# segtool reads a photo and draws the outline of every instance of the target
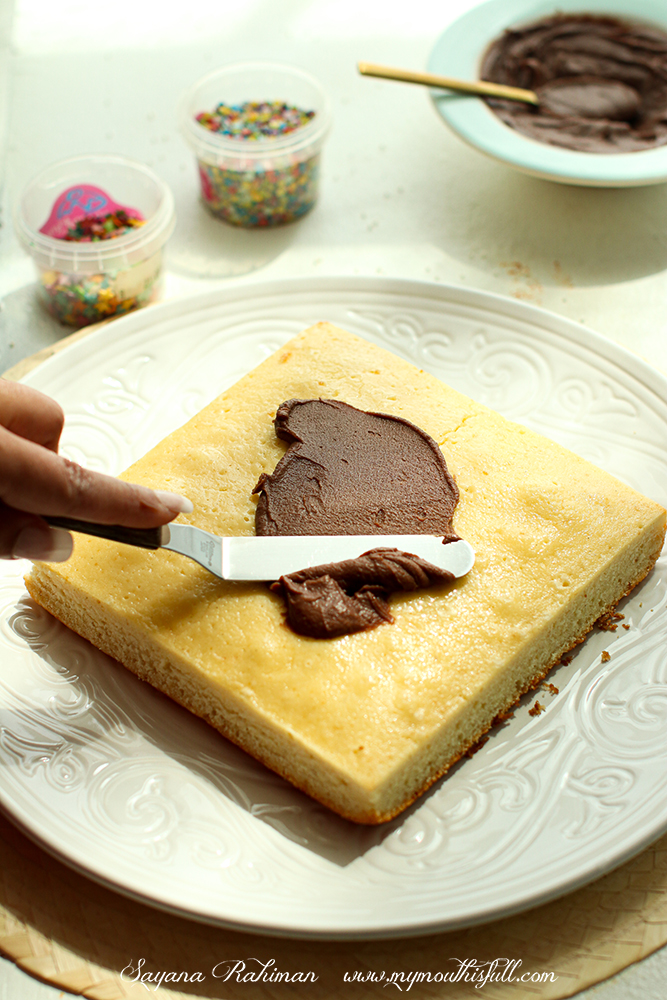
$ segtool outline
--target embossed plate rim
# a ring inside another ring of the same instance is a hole
[[[638,355],[590,327],[541,307],[492,292],[448,284],[408,279],[354,276],[348,277],[327,276],[315,278],[308,277],[266,281],[252,280],[226,288],[164,302],[127,314],[102,327],[50,357],[20,380],[39,387],[45,378],[50,385],[59,368],[66,382],[73,360],[85,365],[88,357],[96,354],[105,341],[112,341],[115,352],[122,343],[132,340],[147,325],[147,317],[154,326],[164,315],[171,315],[175,324],[190,313],[195,303],[198,309],[214,310],[220,303],[247,303],[249,298],[276,296],[314,296],[316,302],[322,298],[322,291],[365,293],[389,301],[415,295],[454,304],[476,307],[498,317],[526,322],[530,327],[539,327],[541,332],[569,341],[574,349],[581,349],[632,374],[641,385],[648,388],[663,401],[667,403],[667,375],[659,371]]]
[[[323,317],[319,303],[349,301],[348,311],[393,306],[397,313],[417,302],[433,318],[441,308],[445,316],[485,316],[512,337],[513,326],[534,337],[538,353],[551,340],[557,349],[610,371],[621,371],[626,384],[633,383],[633,393],[642,389],[653,409],[667,401],[667,380],[636,356],[587,328],[541,309],[498,296],[457,287],[382,278],[301,278],[284,281],[243,283],[230,288],[156,306],[114,322],[43,363],[24,380],[48,391],[54,386],[63,391],[75,372],[85,372],[96,358],[124,359],[128,349],[160,327],[178,332],[192,315],[195,329],[204,316],[216,320],[224,331],[226,314],[261,316],[271,302],[297,304],[302,325]],[[557,880],[545,878],[539,886],[517,898],[493,899],[493,885],[489,886],[491,898],[487,905],[448,911],[445,899],[432,906],[433,889],[426,889],[418,878],[403,884],[422,896],[420,915],[415,918],[395,910],[364,921],[344,906],[344,894],[333,899],[330,914],[300,912],[298,905],[281,918],[270,918],[257,898],[242,915],[231,906],[211,907],[210,902],[179,896],[180,890],[161,885],[151,890],[101,861],[92,848],[87,853],[44,827],[31,809],[32,789],[26,788],[23,804],[2,785],[0,801],[30,835],[58,857],[100,881],[146,902],[205,921],[264,933],[318,937],[365,937],[415,934],[458,927],[495,918],[541,903],[595,878],[643,848],[667,827],[667,807],[653,817],[651,824],[599,857],[588,858],[578,865],[576,859]],[[374,867],[367,892],[393,891],[401,882],[401,877]],[[539,718],[529,723],[532,732],[541,732]],[[348,877],[344,868],[335,875],[341,884]],[[422,803],[430,807],[435,799],[427,794]],[[349,880],[355,889],[360,885],[353,877],[350,865]],[[293,321],[284,319],[281,337]],[[408,828],[414,814],[410,813],[403,827]],[[289,857],[299,863],[298,851]],[[158,867],[157,877],[165,875]]]

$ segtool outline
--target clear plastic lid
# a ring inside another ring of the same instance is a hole
[[[15,216],[17,234],[24,248],[34,259],[39,268],[76,273],[96,273],[126,269],[152,256],[160,250],[173,231],[175,224],[174,200],[168,185],[146,166],[121,156],[109,154],[90,154],[70,158],[51,165],[34,178],[23,191]],[[89,242],[67,241],[40,232],[60,195],[70,186],[88,184],[101,188],[117,203],[138,210],[145,220],[144,224],[112,239]]]
[[[318,152],[330,127],[331,115],[327,95],[317,80],[302,70],[285,65],[257,62],[249,62],[230,65],[208,74],[190,88],[179,103],[179,120],[183,134],[199,159],[209,163],[237,161],[237,169],[251,168],[270,163],[271,159],[289,156],[302,159]],[[240,105],[249,101],[269,102],[279,101],[316,114],[306,123],[283,135],[261,137],[248,140],[227,136],[209,129],[199,123],[196,116],[203,112],[211,112],[223,101],[231,105]]]

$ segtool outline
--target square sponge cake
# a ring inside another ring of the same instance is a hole
[[[32,596],[62,622],[210,724],[249,753],[340,815],[360,823],[378,823],[395,816],[436,780],[528,690],[650,571],[661,550],[665,529],[665,509],[552,441],[504,418],[384,350],[322,322],[297,336],[127,470],[121,478],[183,493],[194,502],[194,513],[179,517],[216,534],[253,535],[256,501],[253,491],[263,473],[270,474],[288,446],[276,437],[273,421],[279,405],[289,399],[335,398],[360,409],[402,417],[428,433],[440,447],[461,494],[453,519],[454,530],[477,551],[472,571],[452,585],[396,595],[390,601],[395,623],[329,640],[296,635],[286,624],[282,599],[265,584],[222,582],[194,563],[165,549],[155,553],[78,535],[74,555],[66,564],[36,564],[26,582]]]

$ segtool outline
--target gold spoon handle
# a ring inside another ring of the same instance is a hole
[[[363,62],[359,62],[358,71],[363,75],[371,76],[440,88],[444,88],[465,93],[514,100],[537,105],[539,101],[537,94],[528,90],[485,81],[465,81],[453,78],[416,71],[406,70]]]

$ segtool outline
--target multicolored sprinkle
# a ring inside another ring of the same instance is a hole
[[[159,271],[143,285],[136,295],[119,296],[114,276],[106,274],[70,274],[53,271],[42,271],[40,293],[47,311],[61,323],[80,328],[111,317],[125,314],[148,303],[155,292]]]
[[[302,109],[284,102],[269,102],[247,101],[234,106],[221,101],[212,113],[202,112],[195,116],[197,121],[204,127],[223,136],[244,141],[254,141],[267,138],[276,138],[285,135],[306,124],[315,116],[315,111]]]
[[[89,242],[94,242],[116,238],[121,236],[133,229],[144,225],[145,220],[137,216],[131,216],[122,208],[102,216],[87,216],[78,220],[74,226],[68,229],[66,235],[59,237],[66,241]]]
[[[218,217],[234,225],[251,228],[281,225],[294,221],[302,216],[312,208],[316,200],[319,165],[319,154],[275,170],[240,171],[222,168],[199,161],[199,170],[203,199],[210,211]]]

